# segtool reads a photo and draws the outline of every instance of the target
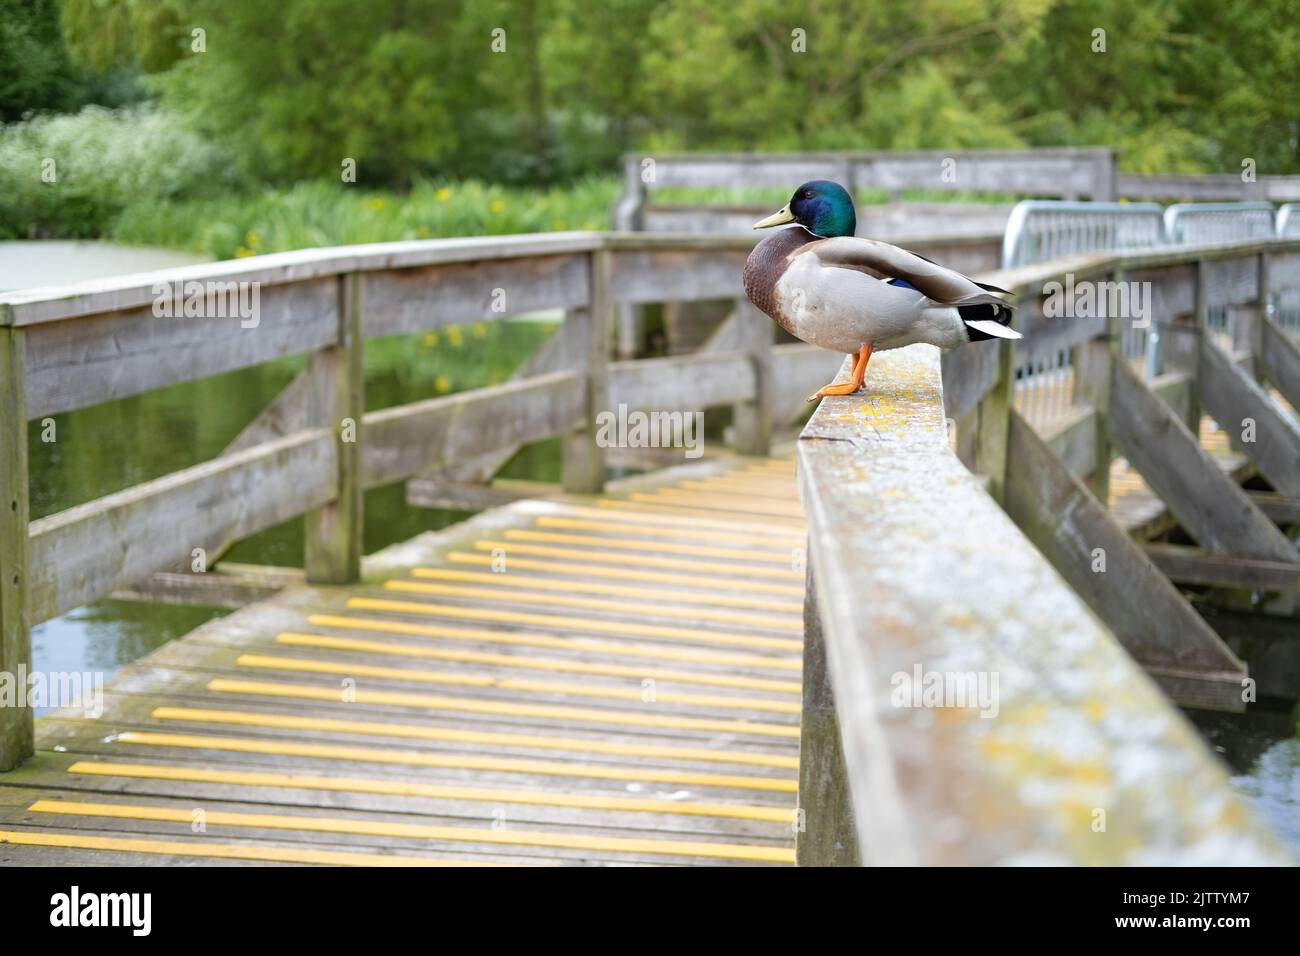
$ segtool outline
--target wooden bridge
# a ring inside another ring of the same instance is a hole
[[[803,575],[791,567],[804,542],[791,461],[724,459],[660,478],[629,480],[608,496],[525,501],[490,512],[446,532],[426,535],[366,559],[364,583],[347,588],[293,585],[160,649],[117,677],[101,718],[59,715],[40,721],[39,757],[7,776],[0,798],[0,857],[10,862],[139,862],[145,854],[178,859],[390,865],[532,862],[793,863],[799,729]]]
[[[703,863],[1276,862],[1287,856],[1228,790],[1225,773],[1171,703],[1241,710],[1245,650],[1206,620],[1289,619],[1300,563],[1283,527],[1300,518],[1300,425],[1263,388],[1300,402],[1300,354],[1268,315],[1267,303],[1300,287],[1300,243],[1277,240],[1094,256],[989,275],[1019,293],[1025,343],[939,355],[923,346],[879,356],[863,394],[823,401],[791,448],[772,443],[839,360],[798,343],[773,344],[773,327],[743,301],[739,276],[751,239],[572,233],[305,251],[0,297],[0,625],[0,673],[31,669],[30,626],[114,593],[240,606],[125,670],[109,686],[102,716],[69,706],[34,724],[28,707],[0,711],[0,862],[516,863]],[[29,520],[25,421],[301,353],[308,367],[219,458],[46,518]],[[362,371],[366,340],[546,309],[564,310],[558,332],[508,384],[367,412]],[[731,406],[731,449],[612,482],[596,416],[619,407],[676,412]],[[1164,367],[1135,371],[1124,350],[1124,316],[1104,308],[1063,322],[1044,315],[1047,283],[1066,275],[1151,282]],[[693,354],[610,362],[609,318],[632,305],[730,300],[735,303]],[[362,558],[362,491],[400,481],[415,500],[473,503],[477,518]],[[215,560],[239,539],[298,515],[307,523],[304,572],[224,565]],[[527,494],[491,478],[521,446],[559,435],[564,443],[564,486]],[[1247,409],[1261,435],[1224,468],[1196,439],[1203,412],[1228,429]],[[1126,523],[1109,482],[1123,457],[1168,514]],[[941,238],[912,245],[941,262],[990,270],[997,246]],[[921,701],[924,676],[991,683],[992,695],[957,705]],[[240,283],[257,284],[256,320],[214,310]],[[159,318],[155,304],[176,289],[199,304],[189,317]],[[186,570],[197,547],[216,562],[203,574]],[[1225,351],[1211,318],[1226,310],[1231,341]]]

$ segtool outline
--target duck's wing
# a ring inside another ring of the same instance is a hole
[[[814,255],[823,266],[860,270],[883,280],[895,279],[906,283],[934,302],[945,305],[1007,304],[993,293],[1012,294],[995,287],[980,283],[960,273],[937,264],[925,258],[893,245],[879,241],[852,237],[838,237],[817,240],[801,247],[794,255]]]

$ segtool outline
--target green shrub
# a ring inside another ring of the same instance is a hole
[[[74,115],[41,116],[0,128],[0,238],[93,237],[105,234],[118,214],[130,203],[208,195],[234,185],[229,158],[221,146],[187,131],[167,115],[151,107],[137,106],[115,111],[91,106]]]

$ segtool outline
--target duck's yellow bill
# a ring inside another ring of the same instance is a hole
[[[795,221],[795,217],[791,212],[788,204],[777,212],[770,216],[755,223],[752,228],[757,229],[766,228],[788,223]]]

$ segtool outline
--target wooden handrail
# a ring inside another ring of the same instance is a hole
[[[1230,792],[1226,774],[1186,722],[949,449],[938,354],[923,345],[873,358],[869,392],[822,401],[798,441],[798,473],[809,530],[810,595],[805,650],[805,702],[801,762],[818,769],[818,787],[803,781],[798,853],[800,864],[1102,864],[1277,863],[1285,856]]]

